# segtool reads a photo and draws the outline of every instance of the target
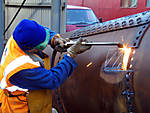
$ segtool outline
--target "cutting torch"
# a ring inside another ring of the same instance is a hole
[[[118,42],[101,42],[87,41],[82,41],[81,44],[87,46],[85,45],[90,46],[117,46],[119,48],[123,48],[123,44],[122,44]],[[76,43],[76,41],[68,41],[70,42],[66,42],[65,45],[66,47],[70,47],[72,45]]]

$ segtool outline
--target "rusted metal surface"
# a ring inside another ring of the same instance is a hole
[[[124,43],[122,44],[127,44],[132,47],[132,49],[135,53],[132,52],[131,57],[134,59],[130,60],[128,70],[132,70],[132,72],[125,72],[127,71],[122,72],[118,71],[114,72],[110,71],[105,73],[104,68],[108,52],[113,50],[112,55],[119,49],[115,46],[108,46],[100,47],[94,46],[88,51],[76,57],[75,60],[77,61],[78,65],[77,69],[73,73],[73,74],[58,90],[57,96],[59,97],[59,103],[54,96],[54,106],[59,109],[61,113],[62,111],[68,113],[120,113],[125,112],[125,113],[129,112],[129,104],[127,104],[127,95],[126,91],[131,88],[131,89],[134,93],[132,98],[130,95],[131,102],[133,102],[132,106],[133,110],[130,110],[134,113],[138,112],[139,113],[150,113],[150,87],[149,89],[150,81],[150,68],[149,70],[150,64],[150,59],[149,61],[150,56],[149,52],[150,48],[150,30],[148,25],[150,20],[150,12],[144,12],[139,14],[109,21],[101,24],[91,26],[78,30],[63,34],[61,35],[64,37],[70,37],[74,40],[79,37],[85,38],[91,41],[100,41],[111,42],[109,41]],[[130,80],[128,80],[128,76],[130,76]],[[62,109],[58,106],[61,105]],[[129,89],[127,86],[128,83]]]

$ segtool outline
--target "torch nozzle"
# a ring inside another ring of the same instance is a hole
[[[120,43],[116,46],[118,46],[118,48],[123,48],[123,44]]]

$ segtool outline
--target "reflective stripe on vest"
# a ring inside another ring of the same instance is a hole
[[[24,101],[28,100],[27,99],[26,95],[25,97],[24,95],[27,90],[28,89],[23,89],[10,83],[9,79],[10,79],[11,75],[12,76],[16,73],[22,70],[27,69],[32,69],[40,67],[40,63],[37,61],[33,61],[25,52],[21,50],[13,38],[14,37],[10,37],[10,38],[7,43],[4,52],[3,50],[3,55],[0,66],[0,83],[1,81],[0,87],[4,89],[1,92],[2,96],[1,96],[0,100],[2,103],[2,112],[5,113],[28,113],[28,103]],[[9,96],[10,93],[15,96],[22,94],[23,95],[16,98],[10,98]],[[7,94],[8,92],[8,96]]]
[[[38,62],[34,62],[29,56],[25,55],[24,55],[22,56],[21,56],[17,58],[9,64],[8,65],[5,69],[3,74],[4,76],[2,80],[1,79],[1,84],[0,85],[1,89],[6,89],[8,90],[12,92],[17,90],[22,91],[29,91],[27,89],[23,89],[16,86],[7,87],[7,89],[6,86],[7,86],[6,79],[7,75],[12,71],[24,64],[27,63],[33,64],[39,66],[40,66],[40,63]]]

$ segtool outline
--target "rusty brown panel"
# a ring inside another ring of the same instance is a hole
[[[126,107],[124,99],[121,95],[120,84],[124,78],[124,74],[122,73],[105,73],[103,69],[103,66],[106,59],[106,56],[109,50],[117,50],[118,48],[114,46],[113,47],[109,46],[93,46],[90,50],[76,57],[75,60],[77,61],[78,65],[77,69],[73,72],[72,76],[61,86],[58,91],[58,95],[60,98],[61,103],[63,104],[64,108],[67,113],[116,113],[127,112]],[[136,27],[125,29],[94,35],[85,37],[83,37],[91,41],[93,41],[120,42],[124,44],[126,43],[128,44],[132,43],[132,42],[136,36],[136,35],[140,28],[140,26]],[[70,32],[63,35],[61,36],[65,37],[69,37],[74,32]],[[57,102],[55,103],[54,101],[56,107],[59,106]],[[92,63],[88,68],[87,66],[87,65],[92,62]],[[138,102],[140,103],[141,98]],[[142,105],[138,105],[140,106],[139,109]],[[138,86],[137,84],[136,87]]]
[[[150,84],[150,37],[149,39],[150,35],[150,29],[148,29],[148,30],[145,34],[142,41],[140,46],[139,48],[135,50],[135,55],[132,57],[134,58],[133,62],[132,62],[135,74],[134,75],[134,84],[136,100],[137,110],[138,108],[138,113],[149,113],[150,111],[150,106],[149,108],[150,102],[150,86],[149,88]]]

